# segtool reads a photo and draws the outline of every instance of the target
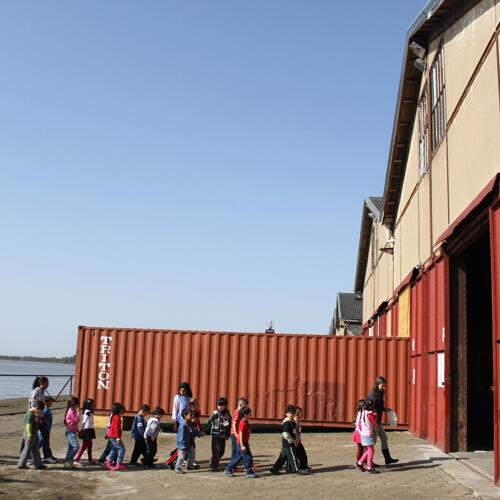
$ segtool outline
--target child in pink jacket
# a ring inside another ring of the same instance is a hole
[[[78,425],[80,421],[79,400],[77,397],[71,397],[68,401],[65,416],[66,433],[65,433],[68,440],[68,449],[64,463],[64,468],[74,468],[73,461],[74,456],[76,455],[79,449],[79,445],[77,437],[78,433]]]
[[[376,442],[377,413],[373,409],[373,401],[368,399],[359,404],[360,408],[356,417],[356,430],[359,434],[361,442],[361,446],[365,448],[365,452],[360,459],[356,461],[356,466],[361,470],[368,473],[379,473],[373,467],[374,446]],[[363,465],[366,461],[366,467]]]

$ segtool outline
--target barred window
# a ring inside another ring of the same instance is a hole
[[[379,251],[379,242],[378,227],[378,223],[377,219],[373,216],[372,237],[373,244],[372,261],[372,268],[373,270],[376,266],[378,261]]]
[[[430,83],[431,105],[431,121],[432,143],[432,151],[434,152],[440,143],[445,132],[446,126],[445,93],[444,74],[443,49],[441,48],[438,53],[430,71]]]
[[[418,106],[417,114],[418,124],[419,154],[419,175],[421,176],[425,174],[429,167],[429,159],[430,155],[429,148],[429,130],[428,107],[428,103],[427,92],[424,92]]]

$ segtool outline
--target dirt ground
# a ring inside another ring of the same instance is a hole
[[[278,476],[271,475],[269,470],[280,451],[281,437],[279,433],[252,433],[250,443],[257,469],[258,479],[246,479],[244,473],[236,473],[234,478],[229,478],[221,471],[213,472],[209,469],[210,449],[210,436],[197,439],[197,461],[201,466],[200,470],[189,471],[183,475],[176,474],[163,465],[169,453],[175,446],[175,435],[171,433],[161,434],[158,447],[158,467],[152,471],[134,467],[122,472],[106,471],[97,466],[87,466],[83,469],[71,471],[63,469],[62,463],[49,465],[47,470],[17,470],[16,465],[19,453],[23,415],[4,416],[17,408],[23,409],[25,402],[0,402],[0,498],[39,498],[62,499],[129,497],[187,499],[214,499],[243,497],[251,499],[319,499],[336,497],[355,499],[366,498],[370,496],[387,499],[418,498],[462,498],[472,496],[472,491],[456,481],[431,459],[426,458],[418,449],[422,441],[407,432],[391,432],[389,438],[392,454],[400,459],[400,463],[387,467],[380,467],[380,474],[374,475],[365,474],[353,468],[355,447],[351,440],[352,432],[304,432],[303,439],[313,471],[311,475],[301,476],[284,473]],[[54,414],[54,425],[51,437],[52,448],[57,458],[64,458],[67,446],[62,423],[63,409],[55,409]],[[105,446],[102,429],[98,429],[94,447],[94,457],[97,458]],[[134,444],[126,431],[124,440],[127,450],[125,464],[129,458]],[[378,444],[374,461],[383,463]],[[229,442],[223,464],[228,462]]]

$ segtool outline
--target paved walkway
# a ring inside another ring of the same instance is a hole
[[[461,463],[407,432],[390,432],[389,437],[392,454],[400,459],[400,463],[387,467],[381,467],[378,475],[363,474],[353,468],[355,446],[351,441],[351,432],[304,433],[303,438],[314,473],[308,476],[286,475],[274,476],[269,474],[269,468],[279,453],[281,437],[278,433],[261,433],[252,435],[251,444],[259,474],[258,479],[247,479],[241,473],[230,479],[221,472],[213,473],[208,468],[210,453],[210,436],[197,440],[197,460],[202,469],[179,476],[161,465],[155,470],[132,469],[122,472],[107,472],[93,465],[77,471],[65,471],[60,464],[51,465],[47,471],[19,470],[15,467],[18,455],[21,434],[11,433],[0,435],[0,498],[104,498],[130,496],[147,498],[198,499],[214,499],[243,497],[251,499],[314,499],[333,498],[365,499],[369,497],[389,499],[424,498],[500,498],[500,490],[484,477],[471,471]],[[67,447],[63,428],[60,423],[53,428],[53,449],[58,457],[63,457]],[[175,436],[169,433],[161,436],[159,444],[158,463],[162,464],[175,444]],[[94,444],[95,456],[104,448],[103,430],[97,430],[98,437]],[[12,429],[16,422],[0,416],[0,425]],[[127,460],[132,448],[132,441],[126,436]],[[382,463],[382,457],[377,445],[375,460]],[[55,417],[56,423],[63,419],[60,411]]]

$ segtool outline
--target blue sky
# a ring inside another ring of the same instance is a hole
[[[3,2],[0,8],[1,77],[0,166],[1,212],[0,280],[2,354],[63,355],[75,353],[77,325],[263,332],[272,318],[278,331],[290,333],[327,333],[337,292],[353,290],[363,197],[382,195],[406,30],[425,3],[406,0],[375,2],[295,1],[159,1]]]

